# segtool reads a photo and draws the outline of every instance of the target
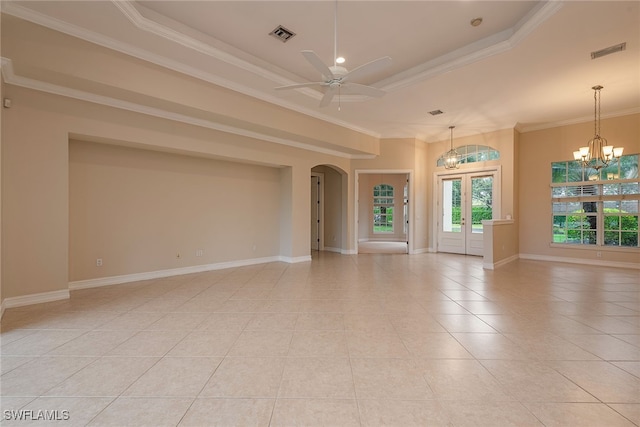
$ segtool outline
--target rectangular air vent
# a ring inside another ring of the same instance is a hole
[[[620,52],[626,50],[626,42],[617,45],[611,46],[597,51],[591,52],[591,59],[594,59],[602,57],[613,53]]]
[[[443,111],[442,111],[438,109],[436,110],[431,111],[428,113],[434,116],[438,115],[443,114]]]
[[[289,30],[281,25],[277,27],[271,32],[269,34],[281,41],[286,42],[290,39],[296,35],[295,33],[290,30]]]

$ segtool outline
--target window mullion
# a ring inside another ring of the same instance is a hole
[[[596,241],[596,246],[604,246],[604,204],[601,200],[597,204],[597,218]]]

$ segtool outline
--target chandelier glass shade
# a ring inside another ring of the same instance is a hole
[[[600,91],[603,87],[598,85],[593,87],[594,93],[594,137],[589,141],[587,146],[581,147],[576,151],[573,152],[575,160],[581,162],[584,167],[594,169],[597,171],[607,166],[618,159],[623,154],[623,147],[616,147],[609,145],[606,139],[600,135]]]
[[[453,147],[453,130],[456,126],[450,126],[450,150],[445,153],[443,157],[443,162],[446,169],[458,169],[460,164],[460,156],[458,152]]]

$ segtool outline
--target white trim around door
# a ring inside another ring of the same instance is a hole
[[[408,183],[408,199],[406,203],[408,207],[407,242],[407,254],[414,254],[414,247],[413,234],[414,214],[413,201],[414,199],[413,170],[407,169],[360,169],[355,171],[355,188],[354,193],[355,197],[354,210],[354,239],[352,243],[355,253],[358,254],[358,238],[359,216],[359,198],[364,195],[359,195],[359,179],[361,174],[389,174],[396,175],[400,174],[407,175]]]
[[[444,252],[483,256],[483,227],[480,220],[473,223],[473,207],[478,201],[478,192],[471,190],[487,183],[490,187],[490,191],[486,191],[491,211],[492,219],[500,218],[501,195],[501,169],[499,165],[494,167],[444,171],[434,173],[434,184],[433,196],[435,201],[434,206],[433,236],[435,236],[437,252]]]

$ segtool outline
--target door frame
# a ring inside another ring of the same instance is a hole
[[[354,253],[358,254],[358,236],[359,214],[359,178],[361,174],[403,175],[407,175],[408,179],[408,216],[407,237],[407,254],[411,254],[415,253],[414,250],[413,234],[414,212],[413,203],[414,199],[413,170],[407,169],[361,169],[355,170],[354,215],[354,238],[353,243]]]
[[[310,178],[317,177],[319,185],[318,192],[319,205],[318,210],[318,240],[319,238],[318,247],[318,251],[324,251],[324,173],[318,172],[311,172]],[[309,206],[311,210],[314,206]],[[310,199],[310,204],[313,203]],[[316,250],[312,248],[311,250]]]
[[[493,212],[493,219],[501,219],[501,196],[502,190],[501,169],[501,165],[492,166],[469,168],[450,170],[446,170],[434,172],[433,178],[432,203],[433,207],[432,212],[433,217],[432,226],[434,252],[439,252],[439,229],[440,221],[439,214],[440,194],[439,183],[442,177],[462,175],[465,176],[474,174],[490,173],[494,175],[494,192],[492,196],[493,204],[492,208]]]

